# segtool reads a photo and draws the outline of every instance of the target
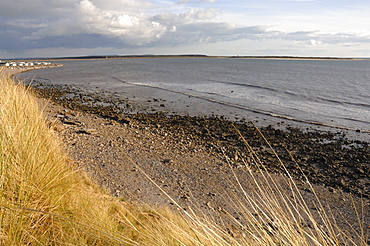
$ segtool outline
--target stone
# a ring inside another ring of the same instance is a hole
[[[95,129],[90,129],[84,128],[80,130],[79,129],[78,133],[89,134],[89,135],[93,134],[97,134],[99,132]]]
[[[83,123],[79,121],[64,120],[63,119],[63,123],[66,124],[70,125],[74,125],[78,126],[83,125]]]

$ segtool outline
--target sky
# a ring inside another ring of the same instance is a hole
[[[12,1],[0,0],[0,58],[52,57],[98,55],[192,54],[231,56],[292,56],[343,57],[370,57],[370,0],[364,0],[18,0]]]

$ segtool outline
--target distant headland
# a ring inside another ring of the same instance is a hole
[[[80,56],[54,57],[35,58],[31,58],[13,59],[11,60],[21,60],[25,61],[30,60],[46,60],[50,61],[61,60],[78,60],[101,59],[128,59],[149,58],[221,58],[244,59],[280,59],[303,60],[360,60],[362,59],[354,58],[328,57],[311,57],[289,56],[238,56],[240,55],[234,56],[211,56],[199,54],[189,54],[167,55],[155,55],[148,54],[144,55],[102,55]],[[9,60],[11,59],[6,59]]]

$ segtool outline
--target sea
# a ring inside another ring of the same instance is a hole
[[[142,106],[147,112],[164,111],[170,114],[180,114],[210,116],[214,115],[223,116],[232,120],[244,120],[257,122],[257,124],[297,124],[310,126],[329,127],[366,134],[365,138],[370,138],[370,60],[335,60],[323,59],[319,60],[214,58],[139,58],[133,59],[74,60],[68,61],[61,61],[63,67],[34,70],[20,75],[21,79],[30,78],[53,84],[76,86],[88,92],[101,93],[113,93],[117,96]]]

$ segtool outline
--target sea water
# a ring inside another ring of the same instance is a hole
[[[158,110],[174,113],[196,115],[221,115],[234,119],[241,119],[262,121],[266,120],[301,122],[317,125],[335,126],[342,129],[360,130],[364,132],[370,131],[370,60],[287,60],[211,58],[141,58],[137,59],[77,60],[60,62],[65,66],[56,68],[37,70],[25,73],[21,77],[34,78],[52,83],[74,85],[89,91],[99,92],[108,91],[142,105],[147,108],[148,112]]]

